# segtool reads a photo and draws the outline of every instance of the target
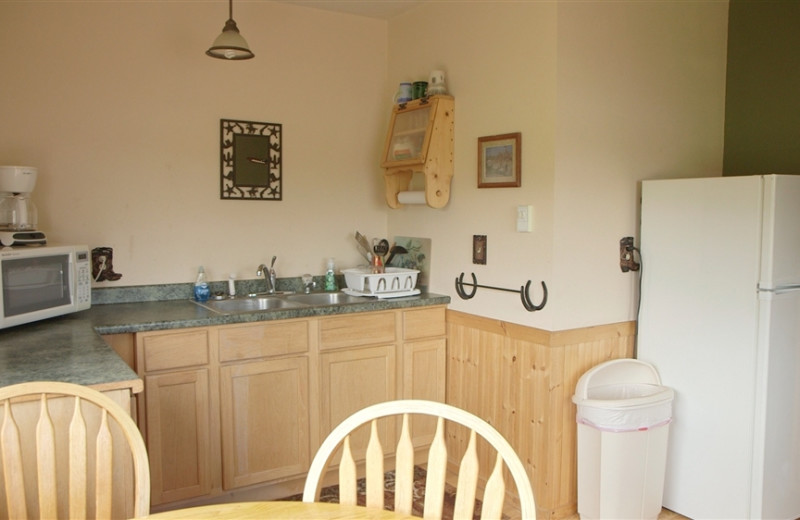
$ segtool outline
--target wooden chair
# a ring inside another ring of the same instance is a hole
[[[0,516],[8,518],[111,518],[115,516],[145,516],[149,514],[150,486],[149,464],[146,449],[138,428],[128,413],[108,396],[88,387],[63,382],[30,382],[0,388],[0,455],[2,459],[4,500],[0,505]]]
[[[491,475],[486,483],[482,503],[481,517],[498,519],[502,517],[505,492],[503,473],[504,462],[514,480],[519,498],[522,519],[535,519],[536,513],[533,492],[527,473],[517,454],[501,434],[487,422],[464,410],[442,403],[418,400],[402,400],[379,403],[358,411],[338,425],[323,442],[311,464],[303,494],[304,503],[318,500],[322,477],[330,460],[338,446],[342,444],[342,455],[339,467],[339,501],[344,504],[356,504],[357,496],[356,490],[357,472],[350,445],[350,434],[359,427],[369,422],[370,433],[366,454],[366,507],[384,508],[384,453],[378,435],[377,420],[384,417],[402,415],[402,426],[396,449],[394,512],[410,515],[412,511],[414,467],[414,456],[408,416],[418,414],[437,417],[436,431],[428,453],[424,508],[424,518],[441,518],[442,514],[448,460],[444,434],[445,420],[460,424],[469,429],[469,441],[459,467],[453,518],[472,518],[479,477],[476,435],[482,436],[497,453]]]

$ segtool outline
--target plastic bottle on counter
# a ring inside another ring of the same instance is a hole
[[[206,279],[204,267],[199,265],[197,277],[194,287],[194,297],[196,301],[200,302],[204,302],[208,300],[210,295],[210,290]]]
[[[324,283],[324,290],[330,292],[334,292],[338,290],[338,288],[335,277],[335,262],[334,258],[329,258],[327,262],[327,270],[325,274]]]
[[[232,272],[229,276],[228,281],[228,293],[230,298],[231,298],[235,297],[236,293],[235,284],[235,276]]]

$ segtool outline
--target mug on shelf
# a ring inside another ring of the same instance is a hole
[[[399,88],[394,98],[395,103],[401,104],[406,103],[412,100],[412,84],[409,82],[402,82],[399,84]]]
[[[424,81],[415,81],[412,86],[412,99],[419,99],[425,97],[427,94],[427,90],[428,82]]]

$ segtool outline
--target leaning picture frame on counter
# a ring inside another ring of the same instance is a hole
[[[521,186],[521,133],[517,132],[478,138],[478,188],[515,187]]]
[[[220,152],[221,156],[220,177],[220,198],[239,200],[269,200],[278,201],[282,200],[282,124],[275,123],[229,120],[221,119],[220,124]]]

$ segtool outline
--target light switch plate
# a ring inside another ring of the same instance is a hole
[[[517,207],[517,215],[516,232],[532,232],[533,226],[533,209],[532,205],[521,205]]]

